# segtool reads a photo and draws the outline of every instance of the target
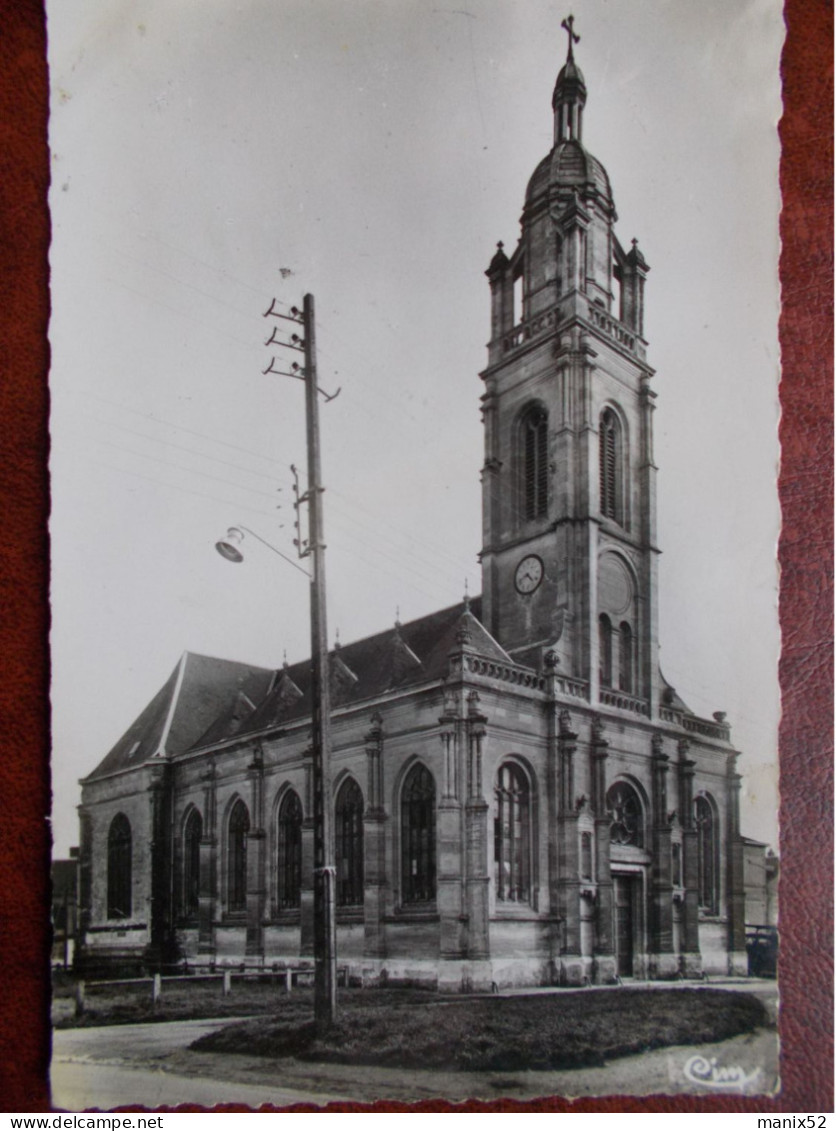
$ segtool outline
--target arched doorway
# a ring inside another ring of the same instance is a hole
[[[613,938],[617,973],[620,978],[633,977],[642,973],[642,956],[645,950],[644,939],[644,883],[647,860],[646,850],[645,809],[638,791],[629,781],[618,780],[607,791],[606,805],[611,817],[610,834],[610,851],[613,882]]]

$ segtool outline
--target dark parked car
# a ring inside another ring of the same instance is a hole
[[[748,961],[748,976],[775,978],[777,971],[778,947],[778,930],[773,926],[759,925],[747,927],[746,932],[746,945]]]

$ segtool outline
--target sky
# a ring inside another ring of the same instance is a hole
[[[315,295],[320,385],[340,397],[321,406],[329,636],[350,641],[479,593],[481,427],[478,408],[489,328],[488,266],[498,239],[515,246],[527,179],[552,145],[551,91],[567,50],[561,10],[545,0],[471,0],[461,9],[405,0],[55,0],[47,5],[51,96],[51,439],[53,831],[55,856],[77,843],[78,779],[91,771],[163,684],[185,650],[274,667],[309,655],[308,584],[301,573],[248,537],[244,564],[229,565],[212,548],[229,526],[244,523],[290,558],[294,556],[291,464],[306,468],[303,386],[264,372],[270,362],[268,307]],[[575,0],[576,57],[588,89],[583,141],[611,175],[623,246],[636,236],[649,265],[645,329],[654,368],[662,671],[697,715],[726,710],[742,760],[742,832],[777,846],[777,626],[778,139],[781,6],[774,0]]]

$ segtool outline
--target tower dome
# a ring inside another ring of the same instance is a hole
[[[596,195],[609,209],[614,207],[610,182],[604,165],[586,150],[582,143],[583,110],[587,97],[585,79],[573,56],[573,45],[580,40],[573,30],[573,17],[569,16],[562,25],[569,35],[567,58],[557,77],[552,99],[554,118],[554,145],[551,151],[538,165],[529,181],[525,198],[526,208],[543,198],[567,189],[577,189],[582,196]]]

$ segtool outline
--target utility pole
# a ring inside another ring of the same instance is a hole
[[[317,386],[314,297],[306,293],[302,312],[292,306],[289,316],[276,310],[274,300],[265,315],[301,324],[305,338],[292,333],[290,343],[277,339],[275,327],[267,343],[304,352],[304,368],[294,362],[290,372],[274,369],[273,358],[265,372],[294,377],[305,382],[308,485],[306,493],[297,499],[296,505],[308,502],[309,537],[304,549],[298,532],[297,546],[300,556],[310,556],[312,563],[310,578],[314,838],[314,903],[315,1021],[317,1028],[325,1028],[336,1019],[336,873],[334,861],[333,816],[330,766],[331,750],[331,724],[326,605],[325,547],[324,543],[318,397],[320,391],[328,402],[340,392],[329,395]]]
[[[326,607],[325,546],[323,534],[323,521],[318,396],[316,364],[314,298],[306,293],[303,304],[305,365],[305,387],[308,475],[309,547],[312,560],[310,592],[311,637],[314,827],[314,944],[315,966],[315,1019],[318,1027],[332,1023],[336,1017],[336,970],[335,875],[330,764],[331,752],[331,724]]]

